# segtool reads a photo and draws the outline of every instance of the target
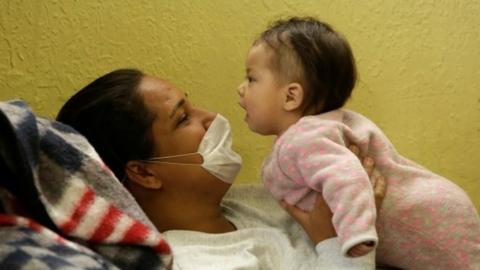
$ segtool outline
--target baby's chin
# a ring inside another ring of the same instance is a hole
[[[250,114],[246,113],[244,119],[244,120],[247,124],[247,125],[250,130],[251,131],[257,134],[264,135],[269,135],[271,134],[267,134],[264,129],[260,128],[252,119],[249,115]]]
[[[257,134],[262,135],[271,135],[269,134],[268,134],[263,130],[259,128],[252,123],[250,122],[252,121],[247,121],[247,124],[250,130],[251,131]]]

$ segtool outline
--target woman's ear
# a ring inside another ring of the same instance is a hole
[[[160,178],[151,170],[145,162],[137,161],[128,161],[126,165],[125,173],[131,181],[145,188],[150,189],[160,189],[162,186],[162,182]]]
[[[298,83],[290,83],[285,86],[284,98],[284,103],[283,108],[287,111],[293,111],[299,108],[302,104],[303,99],[304,95],[304,90],[302,86]]]

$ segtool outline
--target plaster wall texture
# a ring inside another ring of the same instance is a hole
[[[235,145],[244,158],[244,168],[239,177],[239,182],[258,182],[262,160],[269,151],[272,139],[252,134],[243,122],[244,113],[237,104],[236,88],[244,76],[244,59],[253,39],[274,19],[294,15],[312,15],[328,22],[347,37],[356,56],[360,80],[347,107],[359,111],[373,120],[384,130],[402,154],[434,171],[451,179],[466,190],[480,210],[480,16],[480,1],[419,0],[383,1],[326,0],[322,1],[265,0],[261,1],[187,0],[62,1],[6,0],[0,2],[0,100],[19,98],[26,99],[38,114],[53,118],[69,96],[98,76],[117,68],[135,67],[170,80],[186,91],[196,104],[222,113],[232,121]]]

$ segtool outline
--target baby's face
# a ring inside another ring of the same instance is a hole
[[[271,58],[274,54],[269,47],[263,43],[259,43],[258,45],[254,45],[249,51],[246,61],[246,78],[238,88],[238,92],[240,99],[239,104],[246,112],[245,120],[252,131],[264,135],[270,135],[279,134],[280,130],[280,122],[283,109],[283,92],[281,81],[276,77],[276,73],[271,68]]]

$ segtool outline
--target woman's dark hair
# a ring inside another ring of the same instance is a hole
[[[125,165],[129,160],[144,159],[151,156],[153,147],[151,131],[151,127],[155,117],[145,106],[142,96],[137,89],[144,75],[141,71],[134,69],[119,69],[104,75],[95,80],[72,96],[64,105],[57,116],[57,120],[74,128],[80,133],[85,136],[98,153],[107,166],[111,169],[118,179],[123,180],[125,173]]]
[[[311,17],[300,18],[294,17],[285,20],[280,20],[273,23],[254,43],[254,46],[263,42],[273,49],[274,54],[272,64],[277,71],[289,81],[298,81],[306,91],[302,105],[304,113],[308,111],[319,113],[330,111],[342,107],[350,96],[356,82],[357,76],[355,61],[350,47],[347,41],[329,25]]]

